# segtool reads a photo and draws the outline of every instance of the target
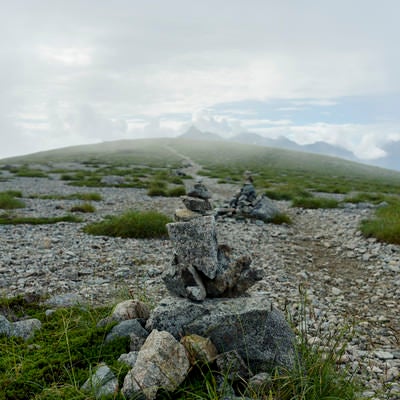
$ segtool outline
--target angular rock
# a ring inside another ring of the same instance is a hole
[[[11,336],[12,328],[12,324],[7,318],[2,315],[0,315],[0,335],[4,335],[8,337]]]
[[[153,330],[140,350],[135,365],[128,373],[125,378],[122,392],[127,399],[133,399],[137,394],[141,392],[145,395],[146,399],[155,399],[158,389],[163,388],[169,391],[175,390],[184,380],[190,368],[190,364],[185,349],[172,335],[167,332],[160,332],[157,330]]]
[[[99,321],[98,326],[105,326],[111,323],[116,322],[120,322],[125,320],[138,319],[142,319],[146,320],[150,314],[150,310],[148,306],[144,303],[140,301],[136,300],[126,300],[116,305],[111,315]]]
[[[140,301],[136,300],[126,300],[116,305],[111,315],[111,320],[119,322],[125,320],[141,318],[146,319],[149,317],[150,313],[149,307],[144,303]]]
[[[215,358],[218,354],[217,350],[214,345],[209,338],[205,338],[196,334],[192,334],[183,337],[180,342],[185,348],[188,354],[189,358],[191,364],[194,365],[198,362],[207,363],[211,363]]]
[[[145,329],[150,332],[154,329],[171,333],[175,338],[179,339],[187,334],[184,330],[188,324],[195,319],[200,317],[207,312],[202,303],[196,303],[174,297],[166,297],[159,302],[157,306],[153,311],[149,319],[147,320]]]
[[[200,218],[202,216],[197,213],[193,211],[186,209],[177,209],[175,212],[174,216],[174,220],[178,222],[186,222],[196,218]]]
[[[128,353],[121,354],[121,355],[118,359],[118,361],[126,364],[132,367],[135,365],[139,351],[131,351]]]
[[[190,210],[199,213],[204,214],[208,211],[212,210],[212,206],[210,202],[207,200],[202,199],[193,197],[186,196],[182,196],[181,198],[185,207]]]
[[[246,379],[251,376],[251,372],[249,368],[241,357],[236,350],[231,350],[231,351],[220,354],[215,359],[218,369],[221,373],[227,379],[232,382],[237,380],[241,380]]]
[[[122,321],[117,325],[113,327],[106,337],[105,342],[108,342],[117,338],[126,337],[131,337],[131,334],[143,339],[143,343],[144,342],[149,333],[145,330],[137,319],[129,320]]]
[[[169,236],[175,247],[177,259],[177,263],[185,265],[191,265],[208,277],[212,279],[216,276],[219,267],[218,262],[218,249],[214,217],[210,216],[202,217],[188,222],[174,223],[167,224]]]
[[[188,196],[202,199],[207,200],[211,198],[212,197],[210,192],[209,192],[207,188],[203,183],[199,182],[194,184],[193,189],[192,189],[188,192]]]
[[[271,221],[274,217],[280,213],[279,209],[275,205],[272,200],[264,195],[262,195],[256,202],[250,211],[248,215],[252,218],[258,219],[266,222]]]
[[[261,296],[224,299],[206,299],[201,303],[194,303],[185,299],[173,298],[166,298],[153,310],[152,314],[147,322],[146,329],[166,330],[177,338],[183,335],[195,334],[210,338],[220,353],[236,350],[247,363],[252,366],[253,372],[265,371],[272,367],[279,365],[289,368],[293,365],[295,354],[293,343],[295,338],[283,314],[278,310],[272,307],[271,303]]]
[[[100,399],[107,396],[115,395],[118,391],[118,380],[110,369],[107,365],[100,365],[96,370],[92,376],[85,382],[81,388],[83,392],[92,393],[95,395],[96,399]]]
[[[36,331],[40,330],[42,325],[40,320],[36,319],[26,319],[28,320],[23,320],[14,322],[12,325],[12,336],[24,338],[22,339],[27,340],[33,337]]]

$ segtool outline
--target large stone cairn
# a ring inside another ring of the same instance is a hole
[[[233,261],[231,255],[232,251],[228,245],[218,245],[215,220],[213,216],[206,216],[185,222],[175,222],[167,225],[169,236],[174,245],[175,249],[172,261],[162,277],[169,291],[174,295],[196,301],[201,301],[208,297],[231,297],[241,295],[261,277],[261,272],[250,268],[251,260],[249,256],[242,256]]]

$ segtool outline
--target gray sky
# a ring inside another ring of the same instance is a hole
[[[271,137],[284,135],[300,143],[311,143],[320,140],[343,145],[365,160],[385,155],[381,147],[391,140],[400,140],[400,54],[398,42],[400,35],[400,2],[396,0],[325,0],[212,0],[145,0],[82,0],[78,1],[36,0],[0,0],[0,158],[63,146],[126,138],[157,137],[182,133],[192,122],[199,128],[228,136],[245,130]]]

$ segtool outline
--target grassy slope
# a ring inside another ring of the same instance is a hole
[[[332,157],[292,151],[288,150],[225,142],[213,142],[178,139],[141,139],[139,140],[123,140],[92,145],[77,146],[37,153],[30,155],[0,160],[0,163],[38,163],[75,161],[79,162],[148,165],[159,167],[176,167],[180,165],[181,157],[176,152],[189,157],[206,168],[204,173],[219,178],[230,178],[241,182],[243,172],[249,170],[255,174],[255,184],[260,187],[268,187],[272,185],[291,184],[309,189],[333,192],[342,192],[346,193],[353,190],[400,193],[400,173]]]

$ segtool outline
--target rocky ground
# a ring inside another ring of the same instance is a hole
[[[266,271],[263,279],[250,290],[264,293],[278,308],[287,310],[296,320],[300,302],[306,292],[309,339],[317,345],[323,343],[328,333],[343,332],[346,325],[351,324],[352,336],[341,362],[366,383],[366,394],[377,399],[400,399],[400,246],[381,244],[372,239],[364,239],[358,230],[359,222],[373,213],[371,208],[348,208],[329,210],[307,210],[292,208],[285,202],[279,202],[278,207],[292,217],[294,224],[279,226],[261,223],[240,222],[229,219],[218,219],[217,224],[219,242],[228,244],[239,253],[247,253],[252,257],[253,265]],[[169,240],[142,240],[89,236],[81,231],[85,223],[60,223],[53,225],[0,225],[0,295],[37,294],[49,296],[52,303],[66,305],[74,300],[100,304],[131,296],[150,299],[155,303],[166,294],[160,276],[173,254]],[[102,194],[103,200],[95,203],[96,213],[82,215],[85,221],[99,220],[105,215],[119,213],[128,209],[155,209],[172,216],[175,209],[182,205],[179,199],[148,197],[142,189],[94,188],[75,188],[67,185],[55,178],[13,178],[0,184],[0,191],[11,189],[21,190],[25,197],[34,194],[69,194],[79,192],[97,192]],[[65,215],[71,206],[81,202],[74,200],[46,200],[23,198],[28,207],[17,211],[21,215],[48,216]],[[205,183],[213,194],[214,205],[227,200],[239,189],[232,185],[219,185],[206,178]]]

